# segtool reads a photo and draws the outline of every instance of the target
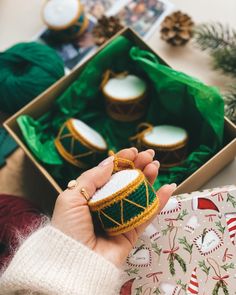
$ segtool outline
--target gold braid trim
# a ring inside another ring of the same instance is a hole
[[[153,127],[154,126],[149,123],[143,122],[145,123],[140,123],[137,128],[137,134],[129,138],[130,141],[137,141],[138,144],[142,144],[141,143],[143,139],[145,134],[152,131]],[[144,129],[141,131],[139,130]]]
[[[100,200],[96,202],[89,201],[88,206],[89,204],[90,209],[92,212],[101,210],[121,200],[126,198],[127,197],[141,185],[145,182],[145,177],[143,173],[139,170],[137,168],[138,173],[138,177],[130,183],[130,184],[114,193],[107,197],[106,199]]]
[[[106,229],[106,232],[111,236],[118,235],[126,232],[133,229],[135,227],[137,227],[149,220],[150,220],[157,211],[159,207],[159,198],[157,195],[156,198],[150,206],[149,206],[142,212],[138,215],[134,217],[124,224],[116,226],[116,227],[108,229]]]
[[[123,158],[116,157],[118,156],[111,150],[108,152],[109,156],[113,156],[114,158],[113,164],[114,163],[113,173],[126,169],[135,169],[134,163],[131,161],[127,159]]]

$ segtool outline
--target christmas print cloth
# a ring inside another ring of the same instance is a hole
[[[175,196],[172,197],[160,214],[146,230],[134,248],[130,253],[123,268],[123,284],[121,288],[120,295],[150,295],[154,294],[169,295],[199,294],[200,295],[235,295],[236,287],[236,186],[232,185],[230,186]]]

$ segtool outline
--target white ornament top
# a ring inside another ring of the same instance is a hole
[[[80,14],[81,9],[79,0],[49,0],[45,5],[43,9],[43,18],[46,24],[50,27],[57,29],[67,28],[69,26],[75,21],[77,20]]]
[[[105,150],[107,149],[107,145],[106,142],[102,136],[96,131],[80,120],[76,119],[72,119],[72,121],[71,122],[73,127],[79,135],[80,135],[88,142],[93,146],[97,146],[99,149],[103,149]]]
[[[127,186],[138,177],[139,174],[137,170],[123,170],[121,171],[116,173],[112,175],[109,181],[100,189],[96,191],[96,192],[91,199],[90,202],[91,203],[99,201],[105,199],[111,195],[126,187]]]
[[[185,129],[179,127],[168,125],[159,125],[161,126],[156,126],[149,132],[145,133],[144,137],[144,141],[149,144],[152,145],[162,146],[165,147],[177,145],[187,140],[188,136],[188,135]]]
[[[113,78],[110,79],[106,84],[103,89],[104,93],[108,96],[114,99],[120,100],[122,101],[136,99],[142,96],[145,92],[147,87],[145,81],[134,75],[128,75],[126,76],[121,76]]]

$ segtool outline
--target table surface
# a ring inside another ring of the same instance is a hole
[[[44,2],[43,0],[0,0],[0,51],[18,42],[30,40],[34,35],[38,33],[43,25],[40,14],[40,10]],[[208,84],[217,86],[223,91],[232,80],[211,69],[211,60],[208,55],[195,48],[191,41],[187,46],[179,48],[174,48],[169,46],[159,38],[159,32],[158,29],[148,41],[149,45],[170,65],[174,68],[196,77]],[[224,23],[236,28],[236,19],[235,15],[236,7],[236,0],[230,0],[224,1],[220,0],[171,0],[177,8],[189,14],[193,19],[196,24],[204,22],[208,22],[215,21]],[[23,154],[18,150],[13,156],[8,159],[8,164],[0,172],[0,192],[21,194],[25,193],[24,179],[22,177]],[[228,184],[236,184],[236,160],[235,160],[206,184],[205,183],[204,188],[208,188],[220,186]],[[9,181],[14,178],[14,184],[9,185]]]

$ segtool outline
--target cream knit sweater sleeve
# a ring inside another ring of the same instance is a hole
[[[16,253],[12,261],[9,266],[2,275],[0,279],[0,295],[25,294],[36,294],[65,295],[106,295],[117,294],[116,288],[119,282],[120,271],[112,264],[86,247],[51,226],[47,226],[40,229],[27,238]]]

